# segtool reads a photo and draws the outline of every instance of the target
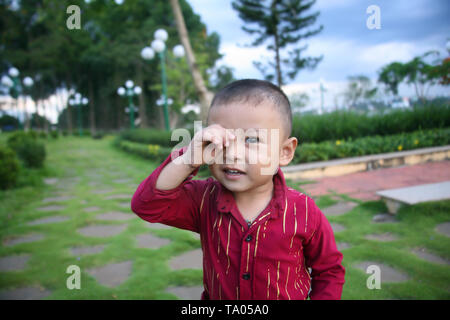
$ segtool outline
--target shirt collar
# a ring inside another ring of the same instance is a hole
[[[286,200],[287,192],[286,193],[287,186],[285,180],[284,175],[280,167],[279,167],[276,174],[273,176],[274,188],[274,192],[273,197],[269,203],[271,215],[275,218],[279,217],[281,212],[283,211],[286,204]],[[218,195],[216,199],[218,211],[221,212],[231,212],[233,205],[235,205],[235,200],[233,195],[231,191],[224,187],[222,184],[218,183],[219,185],[218,191]]]

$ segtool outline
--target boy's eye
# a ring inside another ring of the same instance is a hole
[[[246,143],[257,143],[259,142],[259,138],[257,137],[247,137],[246,139]]]

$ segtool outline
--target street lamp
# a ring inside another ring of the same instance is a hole
[[[142,89],[138,86],[134,86],[134,82],[131,80],[127,80],[125,83],[125,88],[123,87],[119,87],[117,91],[118,95],[123,97],[126,96],[128,97],[129,107],[125,111],[130,113],[130,125],[131,129],[134,129],[134,114],[133,97],[136,96],[140,95],[142,93]]]
[[[168,108],[167,85],[167,81],[165,69],[165,55],[166,47],[165,43],[168,38],[168,34],[166,30],[162,29],[155,30],[154,37],[155,38],[151,43],[151,47],[144,47],[141,51],[141,57],[145,60],[150,60],[154,58],[155,52],[159,54],[161,62],[162,85],[164,104],[164,112],[165,126],[166,130],[170,130],[169,123]],[[173,49],[173,53],[175,57],[180,58],[184,56],[184,49],[182,45],[176,45]]]
[[[89,100],[85,97],[84,97],[79,93],[75,93],[73,97],[74,98],[69,99],[69,104],[72,106],[77,108],[78,110],[77,115],[78,113],[78,120],[79,134],[80,138],[83,134],[82,131],[82,117],[81,110],[82,106],[86,106],[88,104]]]

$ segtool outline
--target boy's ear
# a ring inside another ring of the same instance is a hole
[[[285,166],[289,164],[292,160],[295,154],[295,151],[298,144],[297,138],[293,137],[292,137],[284,141],[281,147],[279,166]]]

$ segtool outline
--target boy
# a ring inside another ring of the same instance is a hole
[[[153,223],[160,223],[200,233],[203,256],[203,273],[204,291],[201,299],[307,299],[340,299],[344,282],[344,268],[341,263],[343,256],[337,249],[332,229],[326,218],[311,198],[293,189],[287,187],[280,167],[288,165],[294,156],[298,140],[291,136],[292,118],[289,100],[278,87],[266,81],[246,79],[231,83],[217,93],[212,102],[208,117],[208,127],[196,133],[189,145],[174,152],[140,184],[132,199],[131,208],[140,218]],[[213,177],[205,180],[192,180],[200,165],[207,163]],[[204,151],[209,148],[212,152],[210,158]],[[260,134],[265,130],[272,134]],[[312,268],[311,275],[306,268]]]

